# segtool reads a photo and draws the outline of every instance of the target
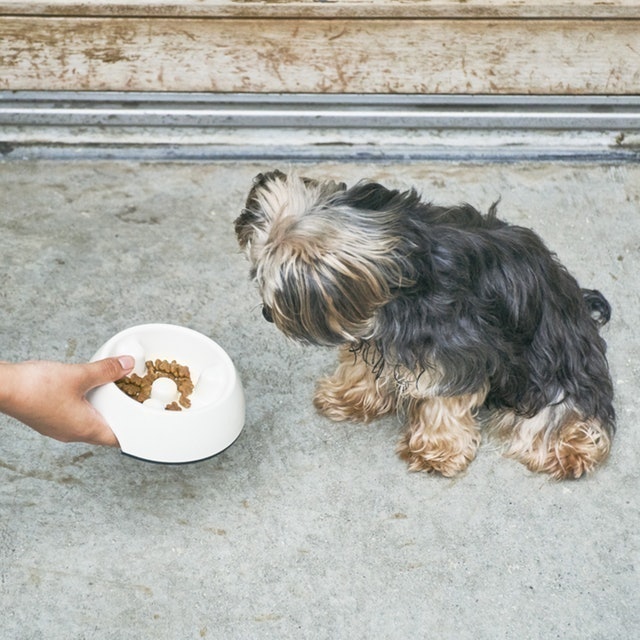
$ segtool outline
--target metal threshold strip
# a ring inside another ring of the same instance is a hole
[[[0,92],[0,143],[4,149],[37,144],[49,147],[83,143],[157,148],[166,142],[185,150],[207,144],[212,155],[217,144],[231,154],[267,152],[269,132],[277,131],[277,146],[283,156],[330,155],[335,148],[359,144],[380,155],[397,153],[420,154],[420,136],[409,139],[410,134],[421,134],[429,148],[421,150],[426,156],[438,152],[430,140],[435,136],[452,151],[461,135],[474,135],[476,146],[483,135],[488,146],[497,146],[489,138],[498,131],[506,135],[514,153],[532,143],[513,144],[514,137],[525,132],[548,138],[555,135],[566,156],[567,135],[604,134],[593,144],[608,147],[601,152],[637,156],[636,136],[640,134],[640,96],[528,96],[450,95],[276,94],[142,93],[101,92]],[[235,144],[230,132],[262,134],[262,146]],[[624,138],[633,140],[633,144],[619,145]],[[200,143],[194,141],[195,131],[200,134]],[[405,139],[411,148],[402,150]]]
[[[148,126],[265,127],[287,127],[428,128],[601,129],[640,130],[640,96],[614,97],[477,96],[262,94],[47,93],[29,92],[0,92],[0,125]]]

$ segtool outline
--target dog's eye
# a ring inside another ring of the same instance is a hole
[[[273,319],[272,312],[270,307],[266,305],[263,305],[262,310],[262,314],[265,320],[269,322],[273,323]]]

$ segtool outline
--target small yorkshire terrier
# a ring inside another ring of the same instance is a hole
[[[367,421],[396,411],[405,418],[408,427],[397,451],[413,470],[433,471],[449,477],[463,472],[475,456],[481,439],[480,425],[504,442],[506,453],[534,471],[546,472],[556,479],[578,478],[608,457],[615,426],[612,383],[605,354],[607,346],[597,330],[611,318],[610,305],[599,291],[582,289],[533,231],[498,220],[495,203],[484,216],[468,204],[446,208],[421,201],[416,191],[390,190],[374,182],[363,181],[350,188],[340,182],[316,180],[276,171],[257,175],[235,227],[238,241],[251,262],[251,275],[261,291],[263,315],[286,335],[303,343],[339,347],[339,364],[334,374],[320,380],[313,400],[318,411],[332,419]]]

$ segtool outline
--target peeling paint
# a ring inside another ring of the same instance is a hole
[[[640,74],[636,65],[629,64],[629,55],[640,51],[640,20],[524,20],[370,20],[366,19],[268,20],[133,18],[62,18],[22,16],[2,18],[3,37],[0,43],[0,90],[173,91],[355,93],[484,93],[551,94],[555,93],[636,94],[640,92]]]

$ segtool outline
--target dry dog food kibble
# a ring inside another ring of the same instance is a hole
[[[191,379],[189,368],[174,361],[158,360],[146,362],[147,373],[142,377],[134,373],[129,376],[123,378],[115,383],[122,391],[135,400],[142,403],[151,397],[151,387],[158,378],[165,377],[174,381],[180,394],[179,402],[175,401],[165,406],[165,410],[178,411],[191,406],[190,396],[194,389],[194,385]]]

